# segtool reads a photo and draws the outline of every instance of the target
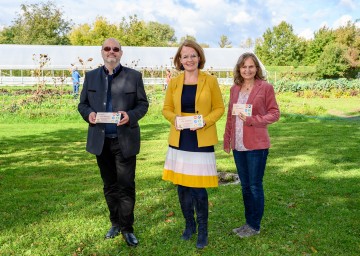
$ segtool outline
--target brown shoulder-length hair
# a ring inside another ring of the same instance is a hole
[[[246,59],[251,58],[254,62],[257,69],[256,76],[255,74],[255,79],[265,80],[265,76],[264,75],[258,59],[257,58],[255,54],[248,52],[241,54],[234,68],[234,72],[233,70],[234,76],[234,83],[237,85],[241,85],[244,81],[244,80],[240,73],[240,69],[244,64]]]
[[[181,51],[184,46],[193,48],[197,53],[200,58],[198,65],[198,68],[201,69],[204,67],[206,61],[204,52],[202,48],[199,44],[192,40],[185,40],[179,47],[174,57],[174,64],[176,69],[179,70],[184,70],[184,68],[181,63],[180,60],[181,55]]]

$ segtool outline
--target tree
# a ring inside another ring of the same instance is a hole
[[[109,23],[104,17],[97,17],[93,24],[83,24],[73,29],[70,34],[70,40],[73,45],[100,45],[106,38],[113,37],[118,38],[121,44],[125,46],[170,46],[176,42],[175,31],[168,25],[155,22],[151,22],[147,23],[138,19],[136,15],[127,18],[123,17],[120,23],[117,25]]]
[[[64,20],[62,10],[56,6],[54,2],[50,1],[45,3],[35,4],[20,4],[21,12],[13,22],[13,25],[4,28],[0,33],[0,43],[23,44],[57,45],[66,45],[70,43],[67,34],[71,28],[72,22]]]
[[[136,14],[133,16],[129,16],[129,21],[127,21],[125,17],[123,17],[118,30],[118,37],[122,43],[123,45],[132,46],[144,46],[147,40],[146,26],[145,22],[138,19]]]
[[[348,61],[345,57],[345,53],[347,52],[347,47],[341,44],[337,43],[331,43],[325,47],[323,52],[320,57],[317,65],[316,66],[316,71],[320,77],[325,78],[333,78],[344,77],[345,74],[350,67]]]
[[[248,38],[240,44],[240,45],[241,48],[245,48],[249,49],[253,48],[255,44],[252,38]]]
[[[101,45],[106,39],[111,37],[115,37],[117,32],[117,28],[116,25],[110,24],[105,17],[98,17],[95,21],[90,35],[93,39],[93,44],[97,45]]]
[[[338,43],[347,47],[347,51],[345,54],[345,58],[347,59],[349,63],[352,68],[359,68],[360,66],[360,61],[359,57],[360,53],[360,28],[356,26],[356,24],[349,21],[346,25],[338,28],[339,29],[334,30],[335,40]]]
[[[6,27],[1,30],[0,33],[0,44],[14,44],[13,40],[15,36],[15,29],[12,27]]]
[[[348,46],[348,47],[355,46],[354,44],[357,42],[358,43],[360,43],[360,28],[357,28],[355,24],[350,21],[348,21],[346,25],[340,27],[335,30],[334,29],[335,41],[338,43]]]
[[[199,43],[199,45],[203,48],[209,48],[210,47],[209,44],[203,43]]]
[[[319,76],[323,78],[353,77],[355,77],[358,71],[360,63],[359,59],[360,47],[360,29],[356,27],[355,23],[348,22],[345,26],[342,26],[335,30],[330,30],[324,27],[315,34],[314,40],[310,42],[307,52],[306,61],[307,64],[316,64],[316,69]]]
[[[186,36],[182,37],[181,38],[179,42],[179,44],[180,44],[186,40],[191,40],[196,42],[196,40],[195,36],[189,35],[187,34]]]
[[[316,65],[318,61],[326,46],[331,43],[334,42],[335,38],[333,31],[325,26],[318,31],[314,33],[314,39],[309,42],[304,60],[304,64],[309,65]]]
[[[172,46],[178,46],[186,40],[191,40],[196,42],[203,48],[209,48],[209,45],[205,43],[201,43],[197,42],[196,38],[195,37],[195,36],[190,35],[186,34],[188,35],[181,37],[178,44]]]
[[[69,38],[71,45],[93,45],[93,38],[89,35],[91,35],[91,27],[90,25],[86,23],[73,28],[69,35]]]
[[[220,48],[230,48],[232,47],[231,43],[228,39],[228,37],[224,35],[221,35],[220,40],[220,42],[218,42]]]
[[[303,53],[305,49],[305,42],[301,40],[293,33],[293,29],[291,25],[283,21],[277,26],[273,27],[273,30],[267,29],[263,36],[263,41],[258,41],[255,47],[255,51],[258,57],[262,60],[264,64],[271,65],[283,66],[292,65],[296,66],[300,64],[303,58]]]
[[[168,25],[167,24],[163,24],[156,22],[150,22],[146,24],[147,40],[145,47],[146,46],[159,46],[157,47],[166,46],[171,46],[175,44],[176,44],[175,30]]]
[[[86,23],[78,26],[78,27],[73,28],[69,35],[69,38],[72,45],[101,45],[106,38],[112,37],[116,37],[118,33],[118,29],[115,25],[111,24],[102,16],[98,16],[92,25]]]

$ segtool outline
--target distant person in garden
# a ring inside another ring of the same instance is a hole
[[[78,110],[85,121],[89,123],[86,150],[91,153],[96,155],[97,162],[104,185],[103,190],[110,214],[111,227],[104,238],[113,238],[121,233],[129,246],[138,246],[138,241],[134,234],[133,224],[134,220],[135,192],[135,179],[136,157],[140,149],[140,129],[138,121],[146,114],[149,105],[145,91],[141,73],[132,69],[123,66],[119,63],[123,53],[120,43],[114,38],[106,39],[101,48],[101,54],[104,61],[104,65],[85,74],[84,85],[78,106]],[[99,122],[95,119],[101,114],[121,113],[121,119],[116,123],[111,123],[111,119]]]
[[[81,77],[78,71],[77,67],[74,67],[72,71],[72,75],[73,89],[73,94],[76,98],[77,97],[79,93],[80,79]]]
[[[206,188],[218,186],[218,178],[217,174],[214,147],[218,142],[216,123],[224,113],[224,105],[222,95],[216,77],[201,71],[205,64],[205,57],[203,49],[195,41],[185,40],[178,49],[174,59],[174,64],[177,70],[182,71],[177,77],[171,79],[167,88],[162,112],[164,116],[171,124],[168,141],[169,145],[164,166],[163,179],[172,182],[177,185],[178,196],[182,212],[185,219],[185,229],[180,237],[184,240],[188,240],[198,231],[196,247],[202,249],[208,244],[208,196]],[[181,129],[180,122],[182,117],[196,117],[201,114],[204,122],[196,128]],[[196,213],[196,222],[194,216],[194,209]]]
[[[270,141],[267,126],[279,120],[280,114],[279,108],[276,100],[274,90],[272,85],[266,82],[257,57],[252,53],[244,53],[239,58],[234,69],[234,84],[230,90],[230,96],[224,138],[224,151],[228,153],[232,150],[235,163],[241,183],[243,200],[245,211],[245,224],[232,230],[241,238],[252,236],[260,233],[260,224],[263,216],[264,208],[264,201],[263,178],[268,154],[270,146]]]
[[[164,90],[166,90],[168,85],[169,85],[169,83],[171,79],[171,73],[170,69],[167,69],[166,72],[166,76],[164,86]]]

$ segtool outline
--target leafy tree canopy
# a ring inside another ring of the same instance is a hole
[[[243,48],[245,48],[250,49],[254,47],[255,43],[253,39],[249,37],[247,39],[240,43],[240,47]]]
[[[20,4],[21,12],[13,22],[11,26],[4,28],[0,33],[0,43],[17,44],[28,44],[51,45],[66,45],[70,43],[67,35],[71,28],[72,24],[71,19],[69,22],[63,18],[63,13],[60,8],[56,6],[54,2],[50,1],[45,3],[35,4]]]
[[[136,15],[129,17],[128,21],[124,16],[118,25],[109,23],[104,17],[97,17],[93,24],[90,25],[86,23],[76,27],[72,30],[69,36],[70,40],[73,45],[100,45],[105,39],[110,37],[119,38],[121,41],[122,45],[133,46],[171,46],[176,42],[175,31],[169,25],[156,22],[149,22],[147,23],[138,19]]]
[[[263,61],[264,64],[271,65],[283,66],[290,65],[299,65],[303,57],[303,53],[306,45],[304,41],[303,41],[294,34],[292,26],[284,21],[277,26],[273,27],[273,29],[267,29],[263,36],[263,41],[258,43],[255,48],[256,54],[257,52],[259,58]]]
[[[191,40],[196,42],[203,48],[209,48],[209,45],[205,43],[201,43],[197,42],[197,40],[195,36],[191,35],[186,34],[188,35],[181,37],[178,43],[173,46],[178,46],[186,40]]]
[[[319,59],[318,64],[316,67],[316,71],[320,77],[325,78],[330,78],[343,77],[346,72],[349,68],[349,64],[345,56],[346,50],[347,52],[347,47],[341,44],[337,43],[331,43],[324,48],[324,50]]]
[[[181,37],[180,42],[179,40],[179,45],[186,40],[191,40],[197,42],[196,38],[195,37],[195,36],[190,35],[186,34],[188,35]]]
[[[229,41],[227,36],[225,35],[221,35],[220,40],[219,44],[218,42],[220,48],[232,48],[231,42]]]
[[[333,31],[325,26],[318,31],[314,33],[314,39],[309,42],[304,63],[308,65],[315,65],[319,59],[324,50],[325,47],[330,43],[334,42],[335,38]]]
[[[355,25],[355,23],[348,22],[345,26],[340,27],[334,31],[335,37],[336,37],[335,41],[338,43],[347,47],[347,50],[345,54],[344,54],[349,63],[352,68],[359,68],[360,66],[360,28]]]

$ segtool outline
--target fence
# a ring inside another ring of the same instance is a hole
[[[0,70],[0,86],[31,86],[39,84],[44,84],[56,86],[61,85],[72,85],[72,79],[69,70],[57,70],[57,76],[54,70],[45,71],[51,74],[35,77],[37,76],[28,76],[29,70]],[[143,75],[143,80],[145,85],[162,85],[166,83],[165,74],[165,70],[161,70],[154,73],[149,73],[149,71],[144,69],[145,70],[139,70]],[[224,85],[233,85],[232,71],[217,71],[211,70],[211,72],[207,71],[217,76],[219,84]]]

